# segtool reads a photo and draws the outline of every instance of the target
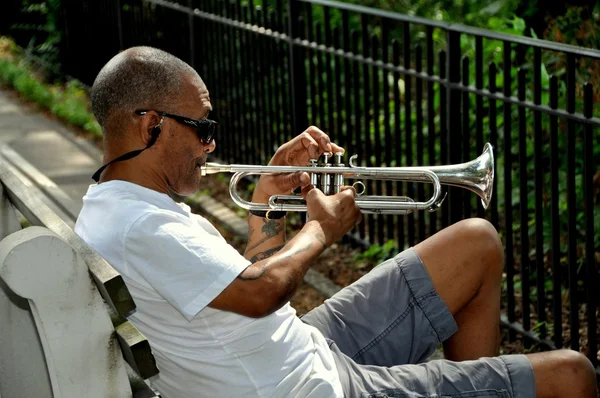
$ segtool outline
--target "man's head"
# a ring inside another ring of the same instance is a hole
[[[168,53],[151,47],[133,47],[118,54],[105,65],[97,76],[91,91],[92,109],[103,130],[105,150],[105,160],[109,161],[130,151],[145,148],[155,134],[160,133],[155,143],[146,151],[132,159],[112,164],[104,173],[102,180],[125,179],[164,192],[181,196],[190,195],[198,189],[199,172],[198,168],[206,159],[206,154],[214,150],[214,141],[207,143],[200,139],[195,128],[184,121],[188,119],[206,119],[211,108],[208,90],[200,77],[188,64]],[[164,116],[163,113],[184,117]]]

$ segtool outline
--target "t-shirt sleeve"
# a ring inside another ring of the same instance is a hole
[[[188,320],[190,321],[228,286],[250,263],[221,237],[210,234],[203,229],[194,221],[186,217],[164,212],[150,212],[139,219],[131,226],[125,238],[125,256],[127,267],[131,268]]]

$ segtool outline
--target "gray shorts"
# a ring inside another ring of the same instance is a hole
[[[381,264],[353,284],[343,289],[323,304],[302,317],[303,321],[319,329],[327,340],[333,353],[346,397],[408,397],[412,398],[431,397],[507,397],[526,398],[535,397],[535,384],[531,362],[523,355],[508,355],[471,361],[457,362],[446,360],[426,361],[440,344],[454,334],[459,328],[446,305],[436,292],[426,269],[414,249],[409,249]]]

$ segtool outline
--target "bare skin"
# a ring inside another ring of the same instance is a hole
[[[459,328],[458,332],[444,343],[444,354],[447,359],[459,361],[499,355],[500,283],[504,261],[502,244],[493,226],[485,220],[471,219],[454,224],[414,247],[424,263],[432,279],[434,286],[454,316]],[[597,391],[595,371],[591,363],[583,354],[570,350],[557,351],[531,354],[527,355],[533,366],[537,396],[541,398],[568,397],[597,398]]]

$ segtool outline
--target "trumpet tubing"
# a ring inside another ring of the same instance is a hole
[[[479,196],[485,209],[489,206],[493,192],[494,168],[493,148],[490,143],[486,143],[480,156],[468,162],[454,165],[405,167],[361,167],[354,164],[357,155],[353,155],[349,160],[349,167],[341,162],[342,153],[334,153],[334,160],[331,164],[327,154],[321,166],[315,158],[306,166],[270,166],[233,164],[225,165],[207,162],[201,169],[201,175],[220,173],[233,173],[230,183],[229,192],[232,199],[237,205],[247,210],[264,211],[306,211],[306,204],[300,195],[275,195],[270,198],[268,204],[248,202],[241,198],[237,192],[237,185],[242,178],[253,175],[306,172],[310,175],[312,184],[328,195],[339,192],[345,184],[346,179],[362,180],[381,180],[426,183],[433,184],[433,195],[428,201],[420,202],[405,196],[380,196],[365,195],[357,190],[356,203],[364,214],[407,214],[417,210],[435,211],[444,201],[441,185],[455,186],[469,190]],[[365,185],[360,181],[352,185],[356,187]]]

